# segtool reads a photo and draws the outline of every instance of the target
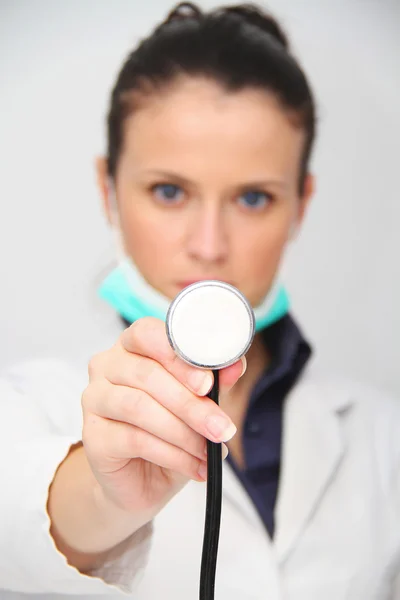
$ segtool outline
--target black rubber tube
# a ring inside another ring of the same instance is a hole
[[[207,484],[206,507],[200,581],[200,600],[214,600],[215,580],[221,517],[222,495],[222,448],[220,443],[213,443],[207,439],[207,455],[208,465]],[[214,379],[214,384],[209,396],[213,401],[219,404],[219,371],[213,371]]]

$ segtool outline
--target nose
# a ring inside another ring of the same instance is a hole
[[[187,245],[188,252],[192,259],[205,265],[209,265],[213,264],[218,265],[223,263],[228,254],[228,239],[224,214],[223,207],[214,202],[199,202],[198,210],[194,212],[191,225],[188,232]]]

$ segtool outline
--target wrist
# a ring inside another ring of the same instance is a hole
[[[99,516],[99,520],[107,530],[109,527],[113,532],[113,536],[116,542],[122,541],[134,533],[151,520],[153,515],[133,513],[123,508],[113,501],[105,492],[102,486],[95,479],[92,490],[93,503],[96,511]]]

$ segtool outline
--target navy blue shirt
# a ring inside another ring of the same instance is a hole
[[[251,394],[243,428],[242,444],[244,455],[245,468],[240,470],[229,455],[227,459],[253,502],[271,538],[274,534],[274,509],[277,496],[280,471],[283,422],[283,408],[285,398],[295,383],[311,355],[311,349],[290,315],[287,315],[260,333],[271,357],[271,362],[254,387]]]

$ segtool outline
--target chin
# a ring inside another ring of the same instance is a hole
[[[269,292],[272,284],[268,285],[263,291],[259,292],[255,292],[246,296],[252,307],[255,308],[259,306],[263,301]]]

